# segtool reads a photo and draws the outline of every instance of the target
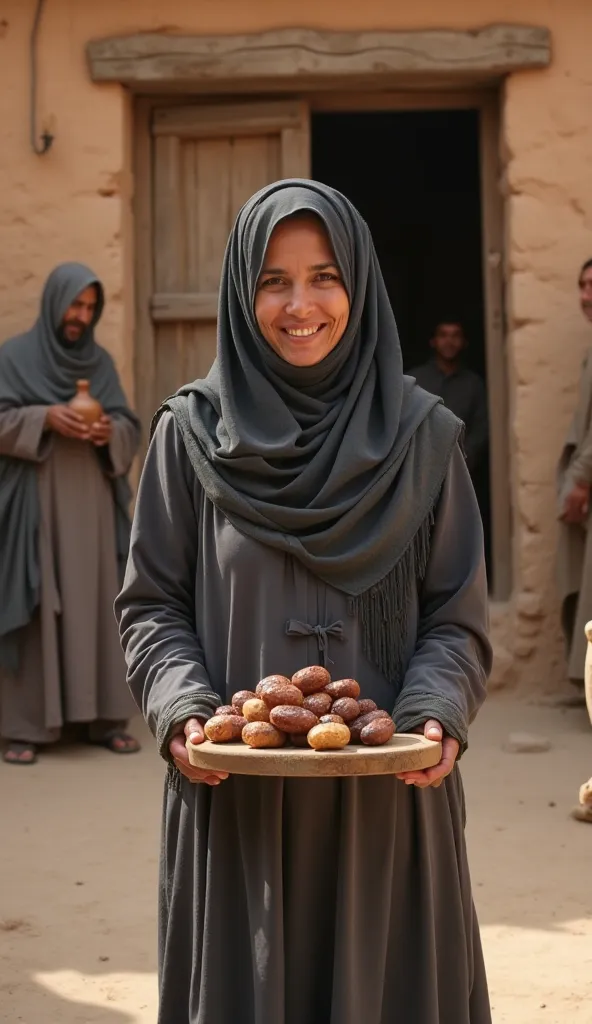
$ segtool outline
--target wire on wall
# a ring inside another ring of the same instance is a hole
[[[54,140],[54,136],[46,129],[38,138],[37,131],[37,90],[38,84],[37,61],[37,48],[39,29],[42,15],[46,0],[38,0],[30,39],[30,86],[31,90],[30,113],[30,139],[32,148],[37,155],[43,155],[49,150]]]

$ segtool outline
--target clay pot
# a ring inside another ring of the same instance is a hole
[[[103,413],[102,407],[98,401],[92,397],[89,391],[90,384],[88,380],[77,380],[77,391],[75,395],[68,404],[76,412],[81,416],[89,427],[99,420]]]

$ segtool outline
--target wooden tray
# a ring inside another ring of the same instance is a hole
[[[441,744],[429,740],[418,734],[395,734],[387,744],[377,747],[350,745],[339,751],[318,752],[311,749],[291,747],[276,749],[252,749],[240,742],[224,744],[214,744],[207,740],[198,746],[187,742],[190,763],[197,768],[225,771],[234,774],[269,776],[347,776],[392,774],[431,767],[441,760]]]

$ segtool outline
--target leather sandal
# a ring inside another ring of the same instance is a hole
[[[93,745],[100,746],[116,754],[128,754],[137,753],[141,748],[139,742],[129,734],[122,730],[115,729],[108,732],[100,739],[95,739],[88,741]],[[119,746],[117,742],[128,744],[127,746]]]
[[[37,748],[35,744],[26,742],[16,741],[9,741],[7,744],[3,753],[3,762],[10,765],[25,766],[29,766],[35,764],[37,760]],[[28,755],[24,757],[21,755]]]

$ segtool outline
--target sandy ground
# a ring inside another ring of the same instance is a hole
[[[153,1024],[156,1017],[155,943],[155,899],[162,767],[149,741],[141,756],[119,759],[101,750],[74,748],[53,751],[32,769],[0,767],[2,842],[0,846],[0,1021],[34,1024]],[[474,728],[464,767],[469,813],[468,833],[476,900],[481,921],[496,1024],[543,1024],[592,1023],[592,927],[590,878],[592,827],[572,822],[567,815],[580,785],[592,772],[592,734],[584,710],[551,708],[498,697],[491,698]],[[542,733],[553,739],[553,749],[547,754],[508,755],[500,748],[508,732],[520,729]]]

